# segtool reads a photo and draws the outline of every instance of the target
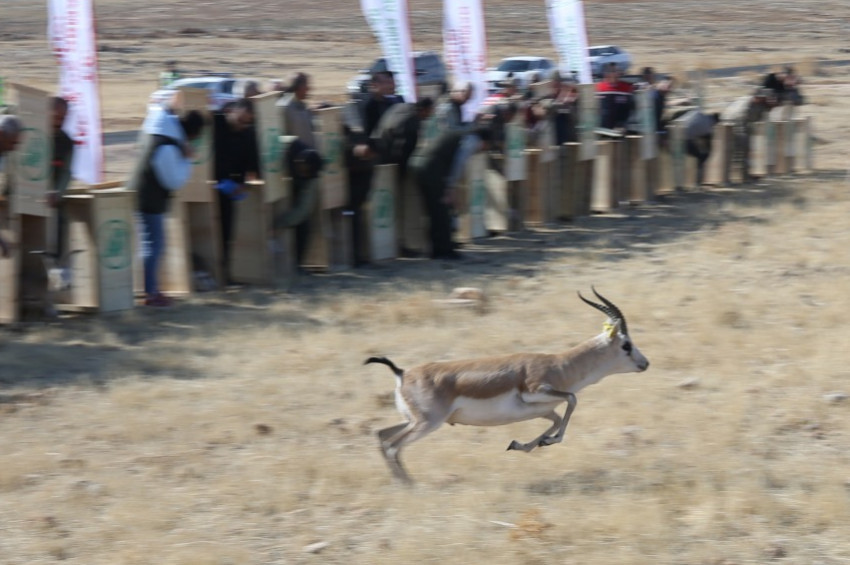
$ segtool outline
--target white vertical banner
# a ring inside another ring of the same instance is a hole
[[[463,107],[465,121],[471,121],[484,99],[488,96],[486,74],[487,50],[485,28],[481,0],[444,0],[444,17],[443,32],[444,52],[447,64],[453,74],[455,84],[469,82],[473,84],[474,91],[472,97]]]
[[[394,73],[397,89],[397,93],[402,95],[406,102],[416,102],[416,87],[410,31],[407,0],[361,0],[361,7],[365,17],[373,32],[377,36],[389,69]]]
[[[60,66],[60,95],[69,101],[69,111],[63,128],[75,142],[72,166],[73,177],[89,184],[95,184],[103,181],[103,150],[93,8],[91,0],[48,0],[48,34],[52,49]]]
[[[547,13],[552,41],[560,57],[560,69],[573,74],[581,84],[588,84],[593,82],[588,56],[588,44],[585,21],[583,2],[579,0],[546,0]]]

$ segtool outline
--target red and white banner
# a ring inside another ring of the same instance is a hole
[[[444,0],[444,17],[443,32],[444,52],[447,64],[453,74],[455,85],[466,82],[472,83],[474,90],[472,97],[463,107],[465,121],[472,120],[484,100],[488,96],[486,67],[487,57],[486,35],[481,0]]]
[[[416,87],[407,0],[361,0],[362,11],[373,32],[378,38],[387,66],[395,74],[396,92],[403,96],[406,102],[416,102]]]
[[[593,82],[588,56],[588,45],[583,4],[581,0],[546,0],[546,7],[552,41],[559,55],[561,72],[572,73],[581,84],[589,84]]]
[[[48,35],[52,50],[60,66],[60,88],[59,95],[69,101],[69,111],[63,128],[75,142],[72,166],[72,176],[88,184],[95,184],[103,181],[103,150],[93,8],[91,0],[48,0]]]

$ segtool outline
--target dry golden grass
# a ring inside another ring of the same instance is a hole
[[[195,298],[168,312],[134,311],[120,315],[66,320],[0,334],[0,565],[67,563],[86,565],[253,565],[313,563],[667,564],[722,565],[771,562],[834,565],[850,562],[850,400],[830,401],[830,393],[849,392],[846,338],[850,242],[846,131],[850,76],[834,73],[806,85],[816,126],[818,174],[777,179],[755,188],[682,195],[614,217],[587,217],[567,227],[475,244],[471,253],[485,260],[448,269],[423,261],[402,261],[384,268],[318,277],[291,295],[256,291]],[[400,420],[387,396],[394,384],[389,370],[361,364],[369,355],[386,354],[404,368],[423,361],[522,351],[554,351],[595,334],[603,320],[574,296],[594,284],[623,308],[637,344],[653,363],[646,374],[613,376],[582,392],[565,443],[527,454],[504,451],[510,440],[534,437],[546,423],[532,422],[497,428],[445,427],[406,451],[405,460],[418,485],[410,490],[392,483],[373,432]],[[148,57],[134,74],[108,76],[116,95],[105,103],[117,130],[138,119],[148,88],[139,86],[158,70],[159,50],[181,42],[176,55],[185,59],[195,40],[143,40]],[[694,55],[680,43],[636,39],[636,50],[647,64],[689,65]],[[759,40],[708,34],[693,38],[701,52],[718,54],[713,63],[746,64],[754,55],[726,48]],[[455,285],[482,287],[490,298],[486,313],[437,305]],[[366,41],[318,82],[338,85],[375,47]],[[740,78],[711,83],[708,96],[715,105],[748,88]],[[22,80],[45,78],[44,64],[20,52]],[[103,1],[103,21],[115,28],[118,9],[125,0]],[[647,11],[638,4],[599,3],[599,10],[628,9],[633,17]],[[669,3],[673,22],[693,18],[684,3]],[[116,70],[124,54],[104,54],[101,68]],[[769,31],[786,20],[754,24],[752,34]],[[784,50],[756,56],[768,63],[784,59]],[[708,22],[715,4],[701,3],[700,18]],[[492,54],[508,54],[513,45],[503,41]],[[831,41],[821,39],[806,46],[807,54]],[[771,46],[791,36],[773,32]],[[129,123],[117,109],[131,107]],[[521,45],[540,45],[542,34]],[[324,57],[337,56],[333,42]],[[788,39],[785,51],[801,46]]]
[[[501,241],[478,246],[498,259],[447,270],[420,261],[357,274],[318,277],[313,287],[288,296],[254,292],[196,299],[170,312],[139,311],[116,317],[73,320],[5,336],[0,421],[5,453],[0,472],[0,563],[43,563],[211,565],[285,563],[765,563],[841,563],[850,558],[849,402],[829,402],[824,395],[847,390],[846,326],[850,200],[844,183],[828,172],[776,181],[756,189],[680,196],[669,205],[636,210],[639,221],[593,218],[541,237],[546,251],[536,258]],[[529,454],[503,452],[509,441],[538,434],[542,421],[497,428],[447,427],[408,449],[405,460],[419,485],[410,490],[394,485],[377,449],[373,431],[400,419],[385,398],[393,383],[388,370],[360,365],[367,355],[387,354],[404,367],[426,360],[565,347],[595,333],[602,320],[573,293],[595,284],[626,311],[635,340],[653,364],[645,374],[613,376],[583,392],[565,443]],[[447,309],[431,302],[460,282],[485,287],[492,301],[488,313]]]

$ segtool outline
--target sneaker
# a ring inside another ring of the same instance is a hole
[[[157,294],[155,295],[146,297],[144,303],[146,306],[163,307],[168,307],[173,305],[173,300],[170,298],[161,294]]]

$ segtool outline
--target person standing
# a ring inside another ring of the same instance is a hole
[[[765,88],[759,88],[751,95],[741,97],[728,106],[722,115],[723,120],[733,122],[734,142],[733,161],[740,163],[742,174],[742,183],[748,184],[754,181],[751,169],[752,140],[756,130],[756,124],[767,119],[772,108],[776,106],[778,102],[772,90]]]
[[[51,184],[47,202],[56,211],[56,232],[55,253],[57,257],[62,258],[66,252],[67,234],[67,223],[63,201],[63,197],[71,181],[71,165],[74,148],[74,142],[66,132],[62,129],[68,112],[68,101],[61,97],[52,97],[51,102],[52,110],[53,150],[51,166]]]
[[[259,153],[254,124],[254,110],[253,101],[243,98],[236,101],[227,109],[213,114],[213,159],[221,228],[222,273],[227,285],[234,284],[230,269],[230,261],[236,211],[235,202],[241,198],[246,181],[258,178],[259,166]]]
[[[318,177],[324,163],[318,152],[301,141],[297,139],[292,142],[283,158],[286,164],[286,168],[292,179],[293,206],[288,210],[279,214],[274,220],[275,229],[294,228],[295,236],[296,266],[302,266],[306,257],[311,225],[310,217],[318,204],[319,198]]]
[[[354,266],[358,267],[368,263],[368,255],[365,251],[365,227],[363,213],[363,206],[366,202],[370,191],[376,162],[376,143],[371,139],[367,137],[362,129],[346,124],[343,129],[344,133],[343,137],[344,147],[343,152],[348,184],[348,201],[344,212],[350,216],[350,220]]]
[[[411,165],[425,204],[429,218],[429,233],[432,259],[461,259],[462,257],[456,250],[456,245],[452,240],[452,217],[451,212],[455,202],[454,186],[461,176],[466,158],[477,151],[488,150],[491,137],[489,130],[485,128],[480,128],[471,133],[460,131],[445,131],[436,139],[416,158],[412,159]]]
[[[704,181],[704,174],[705,164],[710,155],[713,138],[713,133],[715,125],[720,121],[720,113],[707,114],[697,111],[692,115],[685,128],[686,152],[697,159],[697,178],[696,183],[698,187],[702,185]]]
[[[397,164],[397,189],[395,201],[395,218],[404,218],[406,191],[412,180],[408,172],[408,165],[419,143],[419,138],[423,123],[433,115],[434,103],[430,97],[420,98],[416,103],[402,103],[394,105],[386,111],[371,134],[372,147],[377,151],[381,164]],[[399,254],[403,257],[412,257],[419,256],[417,252],[404,246],[404,231],[399,229],[397,233]],[[356,209],[355,218],[361,212]],[[361,203],[365,201],[365,194]]]
[[[317,141],[315,136],[312,111],[306,103],[311,88],[309,76],[304,73],[297,73],[291,80],[285,95],[277,102],[277,106],[283,107],[283,130],[285,134],[298,137],[301,142],[313,149],[317,149]]]
[[[193,152],[191,141],[199,137],[204,126],[203,115],[197,111],[190,111],[181,120],[171,108],[155,108],[146,122],[144,132],[150,136],[132,176],[128,182],[128,189],[135,190],[137,197],[137,209],[141,217],[143,236],[143,255],[145,299],[144,304],[150,306],[170,306],[171,300],[160,292],[158,281],[158,272],[165,247],[164,221],[173,193],[184,185],[191,175]]]
[[[435,114],[440,125],[440,130],[457,131],[468,131],[471,125],[464,120],[463,111],[463,107],[471,98],[474,92],[475,86],[470,82],[463,82],[456,85],[452,90],[447,99],[438,106]]]
[[[17,116],[11,115],[0,115],[0,174],[0,193],[8,197],[14,189],[14,179],[9,154],[17,148],[23,136],[23,124]],[[7,257],[10,251],[9,244],[0,236],[0,255]]]
[[[370,137],[380,122],[382,117],[392,106],[404,102],[403,98],[395,93],[396,85],[393,74],[389,71],[375,72],[372,78],[372,95],[367,101],[364,108],[364,132],[366,137]]]
[[[625,132],[630,117],[635,107],[632,85],[622,80],[620,71],[615,63],[611,63],[605,68],[605,79],[597,84],[597,97],[599,101],[600,119],[600,127]]]

